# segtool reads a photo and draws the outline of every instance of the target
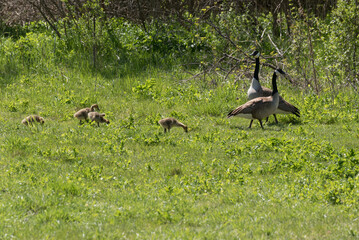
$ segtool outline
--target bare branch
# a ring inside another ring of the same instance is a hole
[[[214,24],[209,20],[207,20],[207,22],[210,26],[214,28],[217,33],[225,39],[229,41],[233,46],[237,48],[237,46],[228,35],[225,35],[219,27]]]
[[[270,41],[275,48],[277,52],[280,56],[281,57],[283,57],[283,55],[279,49],[276,45],[271,38],[269,34],[267,34],[268,37]]]
[[[61,38],[61,34],[60,33],[54,24],[47,18],[46,14],[42,10],[41,6],[40,6],[36,4],[32,1],[31,0],[27,0],[28,4],[29,3],[38,10],[44,19],[50,26],[55,32],[59,38]]]

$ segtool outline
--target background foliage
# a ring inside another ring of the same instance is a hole
[[[358,83],[358,3],[352,0],[322,1],[107,1],[29,1],[1,1],[0,46],[0,238],[37,239],[41,238],[172,239],[176,238],[245,239],[356,239],[358,235],[359,170],[358,165],[359,114]],[[253,60],[248,56],[255,48],[262,52],[260,78],[264,86],[270,86],[272,68],[280,67],[290,74],[290,79],[279,78],[279,90],[282,96],[301,110],[301,118],[279,116],[279,124],[267,123],[263,132],[256,122],[251,130],[247,130],[248,120],[224,118],[230,110],[246,101],[246,92],[253,73]],[[80,125],[73,117],[74,112],[97,102],[112,124],[97,127],[89,124]],[[187,135],[180,129],[174,129],[166,135],[156,121],[167,116],[176,117],[190,127]],[[28,114],[40,114],[46,121],[44,126],[25,127],[19,123]],[[15,19],[14,8],[31,7],[20,19]]]
[[[291,82],[303,88],[312,88],[317,94],[326,87],[334,90],[341,86],[349,85],[357,90],[358,82],[358,3],[354,0],[326,1],[325,5],[312,1],[282,1],[278,2],[234,1],[184,1],[178,2],[146,1],[106,1],[102,0],[84,1],[35,1],[29,0],[22,3],[31,6],[34,11],[28,11],[29,17],[15,20],[9,15],[12,9],[17,7],[20,12],[23,5],[16,5],[16,1],[4,2],[1,9],[5,13],[1,20],[2,36],[12,36],[11,40],[23,38],[19,51],[32,41],[25,33],[40,32],[45,35],[52,47],[46,47],[47,50],[52,49],[52,53],[47,52],[46,57],[55,56],[54,62],[72,66],[85,64],[89,71],[99,71],[103,74],[123,74],[129,66],[146,67],[147,63],[164,66],[169,66],[180,63],[186,69],[196,68],[202,71],[193,73],[194,77],[201,76],[210,77],[211,81],[224,81],[231,77],[235,81],[246,73],[243,63],[250,64],[247,53],[249,48],[261,50],[269,67],[279,66],[285,69],[293,76]],[[12,24],[20,21],[25,22],[42,18],[45,22],[27,24],[22,27]],[[31,61],[26,55],[36,56],[27,52],[22,61]]]

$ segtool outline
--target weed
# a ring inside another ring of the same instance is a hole
[[[310,238],[347,239],[358,235],[357,215],[359,198],[358,189],[359,162],[357,149],[359,136],[358,95],[350,88],[338,89],[337,95],[324,91],[318,96],[281,83],[281,90],[287,100],[300,108],[302,115],[300,119],[278,115],[280,124],[268,124],[265,131],[259,128],[247,129],[248,121],[244,119],[227,120],[225,116],[230,109],[246,99],[244,87],[251,79],[238,77],[244,83],[235,85],[230,81],[181,81],[192,77],[181,69],[181,58],[164,56],[166,51],[175,51],[174,56],[185,56],[193,60],[208,50],[207,43],[198,44],[194,35],[189,39],[161,33],[155,38],[129,23],[122,22],[117,31],[122,47],[111,45],[104,49],[99,58],[102,69],[94,76],[89,63],[89,46],[76,45],[76,34],[66,43],[52,35],[30,33],[16,40],[1,38],[0,71],[0,200],[0,238],[36,239],[41,238],[109,238],[173,239],[184,238],[213,239]],[[97,102],[112,122],[108,127],[95,128],[87,124],[79,126],[73,115],[76,109],[89,106]],[[165,135],[157,122],[164,117],[175,117],[189,126],[189,133],[176,130]],[[44,113],[48,120],[43,127],[29,128],[19,125],[25,114]],[[226,24],[231,18],[240,24],[247,19],[241,16],[227,16]],[[238,41],[246,41],[242,35]],[[212,42],[220,41],[213,36]],[[119,58],[110,55],[115,52]],[[107,35],[98,40],[104,41]]]

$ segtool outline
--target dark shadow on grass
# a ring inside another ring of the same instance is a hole
[[[254,121],[251,128],[248,128],[248,126],[244,126],[232,125],[229,126],[230,129],[241,130],[249,130],[247,131],[255,130],[272,131],[281,131],[285,129],[290,125],[288,124],[279,122],[278,124],[274,122],[271,122],[263,123],[264,130],[261,128],[259,123],[256,124]],[[294,125],[293,123],[292,125]]]
[[[298,125],[299,125],[303,124],[299,121],[293,121],[295,122],[287,121],[281,121],[277,120],[280,122],[276,123],[273,121],[274,122],[269,122],[265,123],[264,128],[266,129],[269,128],[274,131],[279,131],[283,130],[288,129],[289,126]],[[276,126],[278,129],[279,130],[275,130]],[[267,128],[266,127],[267,125]]]
[[[301,119],[293,117],[284,117],[286,118],[278,119],[278,123],[275,122],[274,119],[270,120],[269,121],[264,123],[265,125],[270,126],[276,126],[276,125],[281,127],[282,129],[287,127],[289,125],[301,125],[302,123]]]
[[[287,124],[298,125],[302,124],[301,118],[289,116],[285,116],[287,117],[283,117],[279,119],[277,116],[277,118],[279,123]]]
[[[253,128],[250,128],[242,126],[234,125],[230,125],[230,129],[241,130],[250,130]]]

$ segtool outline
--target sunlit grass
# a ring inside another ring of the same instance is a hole
[[[0,152],[1,166],[0,188],[1,204],[1,233],[3,238],[139,238],[167,239],[172,238],[256,238],[294,239],[311,238],[355,238],[359,232],[357,219],[359,198],[357,153],[358,129],[357,95],[339,96],[333,99],[329,93],[318,97],[298,93],[282,86],[288,100],[300,108],[303,117],[299,119],[288,116],[279,116],[280,123],[275,125],[272,117],[263,131],[257,122],[248,130],[249,120],[238,118],[226,119],[227,112],[242,103],[245,90],[237,89],[229,83],[219,87],[206,89],[194,82],[181,82],[182,76],[175,77],[156,70],[135,78],[115,78],[111,80],[72,73],[66,79],[62,76],[21,76],[1,90]],[[81,125],[72,116],[77,109],[97,103],[112,123],[98,127],[88,124]],[[156,123],[161,117],[175,116],[189,126],[189,133],[184,133],[182,129],[173,129],[169,135]],[[23,117],[35,113],[45,116],[45,125],[28,128],[20,124]]]
[[[1,38],[0,74],[0,239],[77,239],[81,238],[90,239],[239,239],[349,239],[358,237],[359,165],[358,155],[359,131],[359,97],[351,88],[338,89],[337,94],[325,90],[318,96],[307,90],[303,90],[280,79],[278,86],[283,97],[301,110],[301,118],[278,115],[279,124],[275,124],[272,116],[262,131],[257,120],[248,130],[249,120],[237,118],[226,119],[228,112],[246,101],[246,92],[250,79],[242,78],[235,84],[233,79],[215,84],[204,79],[191,79],[189,74],[181,69],[181,62],[173,58],[155,55],[145,51],[135,53],[125,61],[101,63],[97,73],[91,65],[90,55],[82,53],[78,57],[75,51],[53,53],[61,50],[60,41],[44,35],[30,34],[19,42]],[[96,102],[111,123],[99,126],[88,123],[82,125],[72,116],[78,109],[91,106]],[[165,134],[157,121],[165,117],[174,117],[190,127],[188,134],[179,128],[171,130],[171,134]],[[43,126],[25,127],[20,120],[31,114],[38,114],[46,118]],[[270,74],[262,71],[263,85],[269,86]],[[37,54],[43,48],[45,58]]]

